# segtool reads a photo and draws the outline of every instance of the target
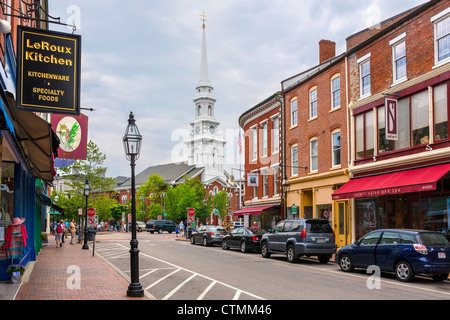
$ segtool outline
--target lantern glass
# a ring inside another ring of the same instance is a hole
[[[87,179],[85,182],[84,190],[84,194],[85,196],[89,196],[90,192],[90,184],[89,186]]]
[[[136,124],[135,123],[134,117],[132,113],[130,113],[130,116],[128,120],[128,125],[126,129],[125,134],[123,138],[124,147],[127,158],[130,158],[133,154],[137,159],[138,157],[140,152],[142,136],[141,136],[138,128]]]

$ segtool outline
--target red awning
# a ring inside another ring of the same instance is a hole
[[[331,196],[333,200],[352,198],[368,197],[425,191],[436,190],[437,181],[450,171],[450,164],[445,164],[391,173],[368,177],[352,179],[339,189]]]
[[[271,208],[277,206],[275,205],[270,205],[266,206],[259,206],[247,207],[234,212],[234,216],[246,215],[250,215],[261,214],[263,210]]]

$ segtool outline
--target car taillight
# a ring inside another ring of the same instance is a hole
[[[419,244],[414,244],[414,249],[418,252],[425,255],[428,254],[428,251],[425,245]]]
[[[306,238],[306,228],[305,228],[301,231],[300,236],[300,238]]]
[[[215,234],[214,232],[209,232],[209,236],[210,234],[211,236]]]
[[[252,241],[259,241],[260,240],[259,237],[255,236],[253,236],[252,239]]]

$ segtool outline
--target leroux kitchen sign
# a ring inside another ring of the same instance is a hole
[[[81,36],[77,35],[27,27],[18,26],[17,61],[16,107],[21,110],[66,114],[80,115],[80,73],[81,51]]]

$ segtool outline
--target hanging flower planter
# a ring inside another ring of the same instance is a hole
[[[7,272],[10,276],[11,283],[17,284],[22,282],[22,277],[25,270],[25,267],[21,265],[10,265],[7,270]]]

